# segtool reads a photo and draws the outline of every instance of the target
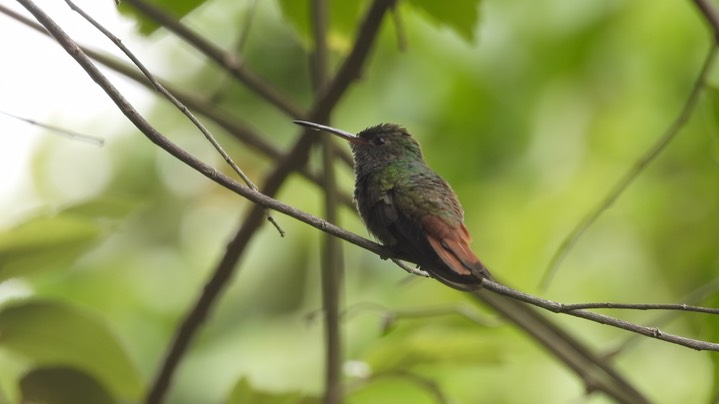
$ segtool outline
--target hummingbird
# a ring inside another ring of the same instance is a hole
[[[480,261],[469,246],[471,238],[464,221],[464,212],[456,195],[449,184],[426,164],[419,144],[404,127],[395,124],[385,123],[367,128],[355,135],[339,129],[307,121],[295,120],[296,124],[320,131],[326,131],[348,141],[354,157],[355,190],[354,197],[359,214],[369,231],[384,245],[396,251],[402,260],[413,262],[435,279],[453,288],[465,291],[479,289],[483,279],[493,279],[488,270]]]

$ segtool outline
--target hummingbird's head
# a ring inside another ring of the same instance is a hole
[[[398,125],[386,123],[370,127],[354,135],[348,132],[335,128],[311,122],[295,120],[294,123],[317,130],[323,130],[331,133],[348,141],[353,153],[357,170],[362,171],[369,170],[399,161],[423,161],[421,150],[417,141],[410,135],[406,129]]]
[[[358,133],[354,139],[348,139],[355,158],[356,164],[366,166],[366,168],[379,166],[399,161],[414,160],[422,161],[422,155],[420,147],[418,143],[408,132],[405,128],[395,124],[385,123],[370,127]]]

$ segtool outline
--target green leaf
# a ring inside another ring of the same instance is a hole
[[[95,404],[112,404],[116,402],[105,388],[94,378],[90,375],[77,369],[65,367],[51,367],[47,368],[36,368],[29,372],[21,379],[20,386],[23,403],[64,404],[90,403]]]
[[[101,197],[71,206],[52,216],[43,214],[29,219],[15,227],[0,233],[0,281],[19,276],[26,276],[54,270],[63,270],[99,242],[107,232],[108,228],[103,221],[123,218],[137,207],[137,203],[121,198],[105,198]]]
[[[122,219],[135,210],[139,206],[138,202],[134,200],[113,195],[112,197],[104,196],[81,202],[63,209],[62,215],[73,215],[98,219]]]
[[[409,0],[410,4],[423,11],[433,20],[440,25],[446,25],[468,42],[473,42],[475,38],[475,30],[479,20],[479,8],[480,0],[457,0],[447,1],[425,0]]]
[[[60,269],[75,260],[97,241],[102,232],[101,228],[91,219],[66,215],[60,215],[51,217],[40,217],[34,218],[10,230],[0,233],[0,281],[16,276],[25,276],[54,269]]]
[[[113,332],[100,319],[69,306],[49,301],[30,300],[7,306],[0,311],[0,347],[27,357],[34,363],[42,365],[65,365],[75,367],[84,371],[101,381],[113,391],[115,395],[132,398],[138,398],[142,391],[142,383],[138,372]]]
[[[164,11],[179,19],[183,17],[199,6],[205,3],[207,0],[146,0],[150,4],[160,8]],[[133,18],[138,22],[138,29],[142,34],[147,35],[151,34],[160,27],[155,21],[149,18],[143,13],[125,2],[121,2],[118,8],[123,15]]]
[[[279,393],[261,391],[254,389],[247,378],[241,378],[235,385],[226,403],[231,404],[259,403],[266,404],[316,404],[320,402],[319,398],[308,396],[299,392]]]

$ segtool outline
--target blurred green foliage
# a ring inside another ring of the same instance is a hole
[[[91,403],[98,404],[112,404],[117,402],[105,388],[89,375],[75,369],[58,367],[59,368],[42,368],[34,369],[21,379],[22,402],[52,403],[63,404]]]
[[[366,70],[333,114],[334,125],[353,132],[379,122],[397,122],[407,127],[422,143],[427,161],[453,185],[464,205],[476,252],[500,277],[515,287],[561,301],[673,302],[714,281],[719,270],[719,117],[716,90],[709,91],[683,131],[575,246],[547,291],[536,290],[547,262],[564,237],[670,125],[687,96],[710,44],[706,27],[691,2],[596,0],[454,1],[449,7],[436,1],[414,0],[398,4],[408,49],[398,52],[396,28],[388,17]],[[47,366],[60,366],[54,377],[134,401],[152,378],[184,313],[197,297],[249,203],[185,167],[130,130],[107,143],[112,173],[94,197],[79,202],[58,191],[64,184],[48,163],[63,140],[49,139],[34,163],[35,186],[49,210],[28,216],[0,234],[0,397],[22,398],[29,386],[45,386]],[[582,382],[514,328],[478,324],[456,314],[398,317],[389,328],[382,327],[386,314],[409,309],[420,311],[467,304],[464,296],[428,279],[407,280],[405,272],[365,251],[345,245],[346,262],[344,335],[349,403],[438,402],[438,396],[454,402],[571,402],[586,396]],[[167,403],[229,402],[288,403],[313,402],[322,392],[323,333],[320,318],[319,231],[276,214],[288,237],[281,239],[269,225],[257,233],[234,278],[180,367]],[[308,1],[258,1],[243,56],[248,67],[306,106],[311,98],[306,52],[310,43]],[[155,72],[202,97],[216,97],[218,106],[259,129],[278,147],[290,145],[299,131],[290,121],[161,28],[146,40],[164,69]],[[642,338],[614,359],[627,378],[657,403],[706,402],[718,392],[717,356]],[[155,1],[224,47],[237,44],[251,1],[175,2]],[[144,111],[159,129],[192,153],[228,171],[196,131],[162,102]],[[356,27],[369,1],[330,1],[332,62],[334,68],[351,46]],[[602,351],[611,351],[630,336],[625,333],[577,320],[557,318],[576,335]],[[321,189],[295,176],[283,188],[278,199],[314,214],[322,214]],[[719,322],[710,316],[678,314],[665,326],[668,331],[718,341]],[[274,165],[210,125],[239,165],[257,182]],[[360,234],[367,234],[353,210],[343,210],[341,225]],[[630,321],[652,323],[653,313],[615,312]],[[353,186],[349,168],[337,164],[344,192]],[[64,170],[75,179],[87,175],[73,159]],[[697,304],[718,306],[715,287]],[[130,13],[143,33],[157,28]],[[319,154],[314,153],[309,165],[319,167]],[[607,398],[591,396],[586,402],[607,402]],[[77,161],[92,151],[77,149]],[[473,315],[490,315],[475,307]]]

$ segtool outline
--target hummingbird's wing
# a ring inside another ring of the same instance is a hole
[[[428,171],[415,175],[409,169],[410,175],[402,178],[398,173],[388,171],[380,175],[358,177],[355,193],[360,214],[368,228],[383,244],[393,247],[402,255],[402,259],[416,263],[435,278],[451,287],[463,290],[477,289],[481,279],[490,277],[488,272],[471,250],[469,246],[470,236],[463,222],[461,207],[449,185],[435,173]],[[432,191],[425,191],[428,186]]]
[[[389,226],[389,230],[397,240],[398,247],[417,262],[422,269],[432,274],[435,278],[452,287],[463,290],[477,289],[482,278],[491,278],[489,272],[472,251],[469,245],[471,238],[467,229],[462,220],[461,209],[455,199],[451,201],[449,217],[445,219],[439,214],[433,213],[448,206],[430,206],[438,202],[430,195],[405,195],[401,189],[396,188],[388,193],[389,203],[379,203],[375,212],[391,210],[391,215],[380,213],[385,219],[396,218]]]

